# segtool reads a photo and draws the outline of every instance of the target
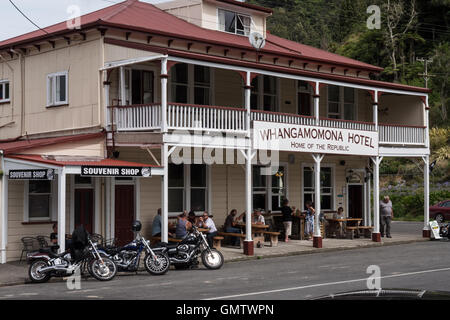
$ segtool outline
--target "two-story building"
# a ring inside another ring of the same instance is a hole
[[[170,1],[156,6],[134,0],[130,0],[81,16],[79,27],[65,22],[0,42],[0,155],[1,159],[0,242],[1,262],[18,259],[22,252],[21,237],[50,234],[53,222],[58,222],[59,244],[64,250],[64,235],[81,223],[90,231],[127,242],[132,236],[130,225],[135,218],[141,220],[148,236],[157,209],[162,207],[162,240],[168,240],[168,219],[186,210],[211,213],[217,225],[221,225],[231,209],[249,213],[255,208],[279,212],[282,199],[288,198],[292,206],[303,209],[306,201],[311,200],[319,212],[333,211],[342,206],[347,216],[362,218],[366,226],[374,225],[372,240],[381,241],[379,229],[379,165],[384,157],[412,157],[424,160],[425,193],[424,236],[428,236],[428,188],[429,182],[428,89],[372,80],[370,75],[382,72],[381,68],[271,35],[265,25],[272,10],[235,0]],[[313,246],[322,247],[320,228],[316,223]],[[253,254],[251,233],[247,232],[244,253]]]

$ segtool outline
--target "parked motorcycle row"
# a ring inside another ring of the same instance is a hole
[[[108,281],[113,279],[118,272],[137,272],[143,255],[143,264],[147,272],[153,275],[164,275],[172,263],[176,269],[185,269],[197,267],[199,263],[198,258],[200,257],[205,267],[209,269],[220,269],[225,261],[221,252],[209,246],[205,236],[194,226],[187,236],[179,244],[173,245],[161,243],[152,248],[149,241],[144,238],[140,233],[142,226],[139,221],[133,221],[132,228],[135,234],[135,240],[124,246],[119,246],[100,244],[94,241],[82,225],[72,233],[72,244],[69,250],[59,254],[55,253],[59,246],[43,249],[26,256],[29,264],[29,277],[32,282],[39,283],[47,282],[52,277],[67,277],[79,272],[87,271],[91,276],[100,281]]]

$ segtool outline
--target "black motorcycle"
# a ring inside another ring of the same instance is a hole
[[[449,226],[450,228],[449,223],[445,223],[447,224],[441,224],[440,227],[440,235],[441,237],[449,239],[450,235],[449,230],[450,232],[449,228]]]
[[[117,268],[114,262],[110,259],[106,257],[102,257],[97,249],[97,244],[93,242],[85,229],[81,226],[75,230],[72,236],[72,244],[69,250],[59,254],[55,253],[59,246],[53,246],[50,248],[45,248],[27,255],[27,260],[30,265],[29,270],[29,277],[32,282],[39,283],[47,282],[52,277],[66,277],[74,274],[86,265],[89,272],[95,279],[102,281],[108,281],[113,279],[117,272]]]
[[[193,225],[192,229],[180,243],[175,245],[169,245],[166,243],[160,243],[159,245],[167,248],[170,261],[175,267],[177,269],[195,268],[199,265],[198,256],[200,255],[202,261],[206,268],[211,269],[220,269],[224,263],[224,259],[222,253],[216,249],[210,248],[205,236]]]
[[[114,261],[120,271],[125,272],[134,272],[138,271],[141,255],[145,250],[144,264],[145,268],[150,274],[157,275],[161,275],[167,272],[170,266],[170,261],[167,253],[167,249],[163,247],[151,248],[148,241],[140,234],[141,226],[142,228],[140,221],[133,221],[132,230],[137,234],[134,240],[128,244],[122,247],[110,246],[103,246],[99,248],[99,251],[102,256],[106,256]]]

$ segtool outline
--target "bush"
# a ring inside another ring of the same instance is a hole
[[[405,194],[399,193],[395,193],[389,194],[384,192],[380,199],[381,200],[385,195],[389,195],[393,205],[394,215],[395,218],[399,218],[403,220],[419,220],[419,218],[423,218],[424,210],[424,196],[423,189],[417,189],[415,193],[410,192]],[[437,191],[430,192],[430,206],[431,206],[441,201],[446,199],[450,199],[450,190],[441,190]]]

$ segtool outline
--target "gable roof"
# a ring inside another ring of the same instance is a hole
[[[254,50],[247,37],[214,30],[206,29],[190,23],[162,10],[151,4],[140,2],[136,0],[128,0],[82,16],[80,16],[81,29],[86,29],[96,26],[108,26],[151,33],[181,39],[188,39],[228,47],[233,47],[248,50]],[[344,57],[315,48],[277,37],[268,33],[266,45],[260,52],[301,59],[317,61],[376,72],[381,72],[382,68]],[[37,40],[43,39],[73,31],[68,28],[66,22],[63,22],[44,28],[45,32],[41,30],[35,31],[0,42],[0,50],[9,48]],[[234,0],[227,0],[227,2],[239,2]]]

